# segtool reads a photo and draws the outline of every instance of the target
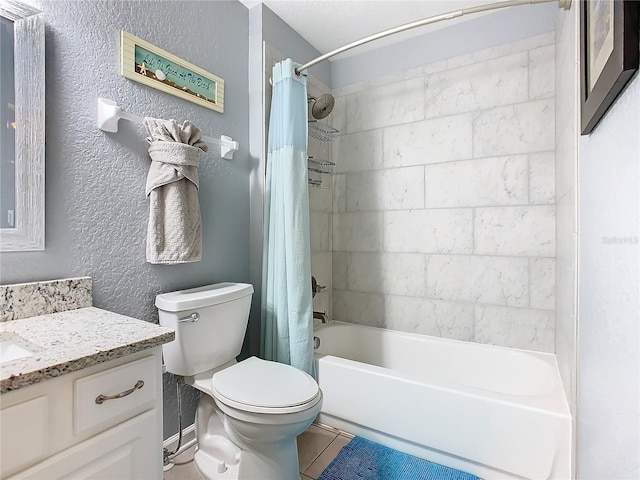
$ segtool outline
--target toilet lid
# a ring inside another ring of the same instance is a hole
[[[214,396],[220,395],[236,403],[250,406],[272,408],[283,408],[306,404],[318,396],[319,390],[317,383],[310,375],[289,365],[260,359],[256,357],[252,357],[214,374],[212,380]]]

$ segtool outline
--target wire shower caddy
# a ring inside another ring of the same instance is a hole
[[[323,186],[323,181],[326,175],[330,177],[334,174],[335,163],[315,155],[309,155],[307,160],[308,164],[308,182],[311,186],[322,189],[329,189],[333,187],[330,183],[328,186]],[[339,134],[339,130],[316,120],[309,120],[308,136],[323,142],[332,142],[336,140]]]

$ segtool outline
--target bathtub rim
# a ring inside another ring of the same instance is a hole
[[[428,335],[339,321],[332,321],[314,329],[314,335],[318,332],[332,327],[363,328],[389,335],[397,335],[413,339],[432,342],[442,342],[453,345],[475,348],[482,350],[498,350],[508,354],[517,353],[521,355],[531,356],[551,367],[552,387],[547,391],[540,394],[524,395],[514,394],[453,382],[447,383],[439,381],[427,382],[410,374],[385,367],[343,357],[333,354],[314,351],[314,359],[317,376],[320,372],[318,361],[324,357],[331,357],[347,366],[362,365],[380,375],[387,375],[400,376],[403,380],[433,388],[454,392],[481,399],[490,396],[493,400],[506,404],[517,404],[525,408],[532,409],[565,418],[571,418],[571,415],[555,354],[533,351],[510,347],[498,346],[462,340],[450,339]]]
[[[425,337],[433,341],[448,343],[455,345],[463,344],[474,348],[483,349],[496,349],[511,352],[520,352],[527,355],[531,355],[550,362],[557,368],[557,358],[555,354],[551,353],[525,349],[517,347],[510,347],[476,342],[469,340],[454,339],[425,334],[410,332],[383,327],[379,327],[368,325],[364,325],[351,322],[333,320],[328,323],[319,325],[313,328],[313,333],[335,326],[342,326],[364,328],[364,329],[380,331],[416,339]]]

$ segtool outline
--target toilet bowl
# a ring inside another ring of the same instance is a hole
[[[234,359],[240,352],[246,326],[253,289],[251,285],[226,283],[158,295],[156,299],[161,325],[176,329],[176,339],[162,348],[168,372],[184,376],[185,382],[201,391],[201,397],[196,414],[196,434],[198,445],[194,458],[195,467],[206,480],[236,479],[241,480],[293,480],[299,478],[296,436],[306,430],[320,410],[322,402],[322,394],[315,380],[308,374],[288,365],[252,357],[238,363]]]
[[[206,448],[199,449],[194,458],[197,468],[206,479],[229,478],[215,474],[222,472],[237,470],[237,479],[297,479],[299,469],[297,452],[296,437],[307,429],[321,408],[322,395],[313,377],[290,366],[253,357],[215,373],[211,379],[209,392],[204,390],[202,381],[192,384],[203,391],[203,398],[197,412],[197,423],[202,417],[207,419],[207,433],[211,435],[212,413],[217,410],[213,423],[220,419],[226,436],[238,449],[238,463],[221,465],[221,458]],[[211,472],[205,465],[216,465],[216,473]],[[220,427],[212,429],[218,434]]]

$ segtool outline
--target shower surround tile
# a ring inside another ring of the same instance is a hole
[[[346,211],[346,174],[339,174],[333,176],[333,213],[342,213]]]
[[[347,290],[347,265],[349,253],[347,252],[338,252],[334,251],[332,254],[332,266],[333,284],[333,288],[337,290]]]
[[[556,179],[557,235],[555,307],[556,316],[555,351],[561,376],[571,411],[575,415],[576,407],[577,381],[576,377],[577,339],[577,309],[578,287],[577,268],[578,256],[577,213],[578,197],[577,193],[578,171],[578,130],[576,119],[580,108],[576,92],[577,66],[579,59],[575,46],[577,23],[575,14],[559,19],[557,26],[558,38],[556,52],[556,103],[557,107]]]
[[[309,194],[310,210],[318,212],[324,212],[330,214],[333,212],[333,197],[331,189],[309,188]],[[331,179],[328,180],[331,182]]]
[[[337,155],[336,168],[338,173],[367,171],[383,169],[382,130],[373,130],[349,134],[340,136],[339,142],[337,142]]]
[[[448,338],[548,351],[554,343],[556,182],[555,121],[555,36],[549,33],[340,88],[335,122],[345,127],[333,150],[338,173],[334,178],[332,253],[334,319]],[[560,168],[560,179],[570,176]]]
[[[474,326],[474,305],[439,301],[416,297],[386,295],[385,300],[385,327],[390,329],[459,340],[469,341],[473,340]]]
[[[502,205],[522,205],[527,203],[528,195],[528,160],[526,155],[478,159],[425,166],[425,185],[426,197],[425,208],[464,207]]]
[[[457,255],[432,255],[427,257],[426,274],[426,284],[427,294],[429,298],[470,303],[482,303],[498,305],[519,306],[527,307],[529,303],[529,288],[528,259],[513,257],[465,256]]]
[[[549,151],[555,150],[555,99],[548,99],[492,109],[477,114],[473,122],[473,135],[474,157],[480,157]]]
[[[7,321],[83,308],[92,306],[92,279],[88,277],[75,278],[0,286],[0,297],[2,301],[2,306],[0,312],[0,322]]]
[[[330,221],[331,215],[328,213],[310,211],[310,244],[311,252],[326,252],[330,251],[331,233],[331,226]]]
[[[385,303],[383,295],[379,294],[359,292],[355,292],[346,290],[334,290],[333,295],[333,312],[334,320],[349,322],[377,327],[384,327],[385,317],[385,312],[384,307]]]
[[[424,207],[424,171],[422,166],[416,166],[358,173],[347,174],[347,211],[378,211],[416,209]]]
[[[476,310],[474,341],[496,345],[507,345],[518,348],[554,353],[554,313],[547,311],[499,307],[497,306],[477,305]]]
[[[474,237],[475,253],[481,255],[503,255],[549,257],[555,257],[555,206],[527,206],[525,207],[501,207],[479,208],[475,209],[474,228]]]
[[[529,200],[530,204],[555,204],[555,152],[544,152],[544,153],[529,154]]]
[[[386,295],[384,299],[384,316],[385,320],[384,327],[389,329],[407,332],[427,335],[440,336],[440,331],[436,316],[428,316],[428,305],[430,301],[422,297],[414,297],[394,295]]]
[[[383,136],[383,155],[385,168],[421,165],[459,160],[472,158],[472,115],[464,114],[434,119],[413,123],[385,128]]]
[[[555,45],[549,45],[528,51],[529,67],[529,76],[528,80],[529,88],[529,99],[537,99],[555,97]]]
[[[359,92],[347,98],[347,133],[356,132],[417,121],[424,119],[425,78],[417,78]]]
[[[427,315],[435,317],[439,327],[440,337],[465,341],[473,341],[475,318],[474,314],[475,306],[471,304],[447,302],[435,300],[432,300],[426,305]]]
[[[578,167],[576,158],[577,141],[572,142],[564,141],[559,143],[556,149],[556,181],[555,185],[556,191],[556,204],[560,204],[565,196],[570,195],[576,198],[576,185],[578,174]],[[566,135],[573,131],[570,128],[564,127],[559,136]],[[571,202],[576,203],[577,198]]]
[[[383,244],[385,252],[430,253],[446,253],[469,254],[473,252],[473,209],[438,209],[436,210],[408,210],[388,211],[384,213],[383,230],[384,239]]]
[[[428,77],[428,86],[425,101],[425,117],[430,118],[473,111],[524,102],[528,100],[528,56],[527,51],[499,58],[484,62],[436,73]]]
[[[387,254],[365,253],[351,253],[348,258],[347,265],[347,289],[354,291],[393,294],[411,296],[423,296],[425,292],[425,286],[424,282],[415,281],[416,278],[424,278],[425,266],[425,256],[417,254]]]
[[[556,263],[554,258],[530,258],[530,304],[532,308],[550,310],[554,310],[555,306],[555,277]]]
[[[333,218],[333,251],[382,251],[382,226],[383,216],[381,212],[358,212],[356,213],[334,213]]]
[[[338,129],[341,133],[346,132],[347,122],[346,116],[347,114],[347,102],[346,97],[337,95],[334,90],[335,105],[333,110],[328,118],[330,125],[334,128]]]

